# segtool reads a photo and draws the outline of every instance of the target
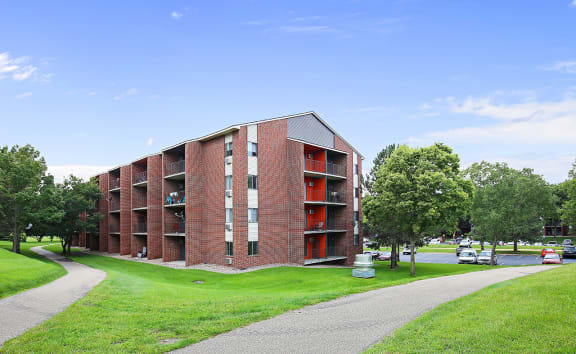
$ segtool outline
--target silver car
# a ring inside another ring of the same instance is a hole
[[[481,251],[477,258],[477,263],[480,264],[485,264],[489,265],[492,253],[492,250],[484,250],[482,251]],[[496,256],[494,259],[494,264],[498,264],[498,259]]]
[[[473,249],[466,249],[462,250],[459,256],[458,261],[459,264],[476,264],[477,262],[477,254],[475,250]]]

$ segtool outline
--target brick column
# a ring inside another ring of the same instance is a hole
[[[109,176],[108,172],[98,176],[100,190],[102,194],[102,199],[98,202],[99,206],[99,213],[103,216],[102,220],[99,224],[99,250],[103,252],[107,252],[108,250],[109,222],[108,224],[109,214],[109,204],[108,200],[109,196]]]
[[[198,264],[203,262],[202,257],[202,214],[204,207],[204,168],[202,158],[202,143],[198,142],[191,142],[186,144],[186,153],[185,168],[186,174],[185,178],[186,194],[186,204],[185,208],[186,220],[186,265]]]
[[[127,255],[131,254],[131,242],[132,224],[131,226],[132,218],[132,205],[131,201],[132,183],[131,165],[127,165],[120,168],[120,255]]]
[[[304,187],[304,144],[289,140],[287,142],[286,167],[287,171],[286,186],[288,193],[288,206],[289,218],[288,222],[289,254],[289,262],[293,263],[304,264]]]
[[[234,253],[233,266],[237,268],[242,268],[249,267],[255,260],[258,256],[248,256],[248,194],[248,173],[247,138],[247,129],[244,125],[238,132],[233,134],[233,221],[234,243]]]
[[[147,193],[147,247],[148,259],[162,258],[163,218],[163,207],[162,182],[163,178],[162,171],[162,155],[159,154],[148,157],[147,166],[148,170],[147,175],[148,180]]]

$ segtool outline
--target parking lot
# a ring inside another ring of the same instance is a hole
[[[458,264],[458,258],[455,253],[417,253],[415,256],[417,263],[431,263],[454,264]],[[498,265],[528,265],[541,264],[542,258],[538,255],[498,255]],[[401,255],[399,259],[403,262],[410,262],[410,255]],[[576,258],[564,258],[564,264],[571,263],[576,263]]]

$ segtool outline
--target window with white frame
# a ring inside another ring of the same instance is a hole
[[[257,156],[258,146],[258,144],[253,142],[248,142],[248,156]]]
[[[233,256],[233,242],[226,241],[225,243],[226,247],[226,256]]]
[[[233,186],[233,176],[229,175],[231,176],[225,176],[225,186],[226,190],[232,190]]]
[[[258,241],[249,241],[248,244],[248,255],[257,255],[258,253]]]
[[[258,221],[258,209],[256,208],[248,208],[248,222],[251,223],[257,223]]]
[[[232,142],[227,142],[229,143],[225,143],[225,156],[232,156],[233,152],[233,147]]]
[[[231,208],[226,208],[226,223],[232,223],[233,221],[233,209]]]
[[[254,175],[248,175],[248,188],[251,189],[258,189],[258,176]]]

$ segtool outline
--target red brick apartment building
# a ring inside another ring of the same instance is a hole
[[[300,114],[235,125],[203,137],[183,142],[96,176],[104,197],[99,203],[99,211],[104,217],[97,234],[80,235],[79,245],[104,252],[135,256],[146,246],[148,259],[162,258],[166,262],[183,260],[188,265],[204,263],[224,265],[239,268],[278,263],[314,264],[324,262],[353,263],[355,254],[362,253],[362,243],[360,239],[361,195],[359,188],[362,156],[313,111]]]

